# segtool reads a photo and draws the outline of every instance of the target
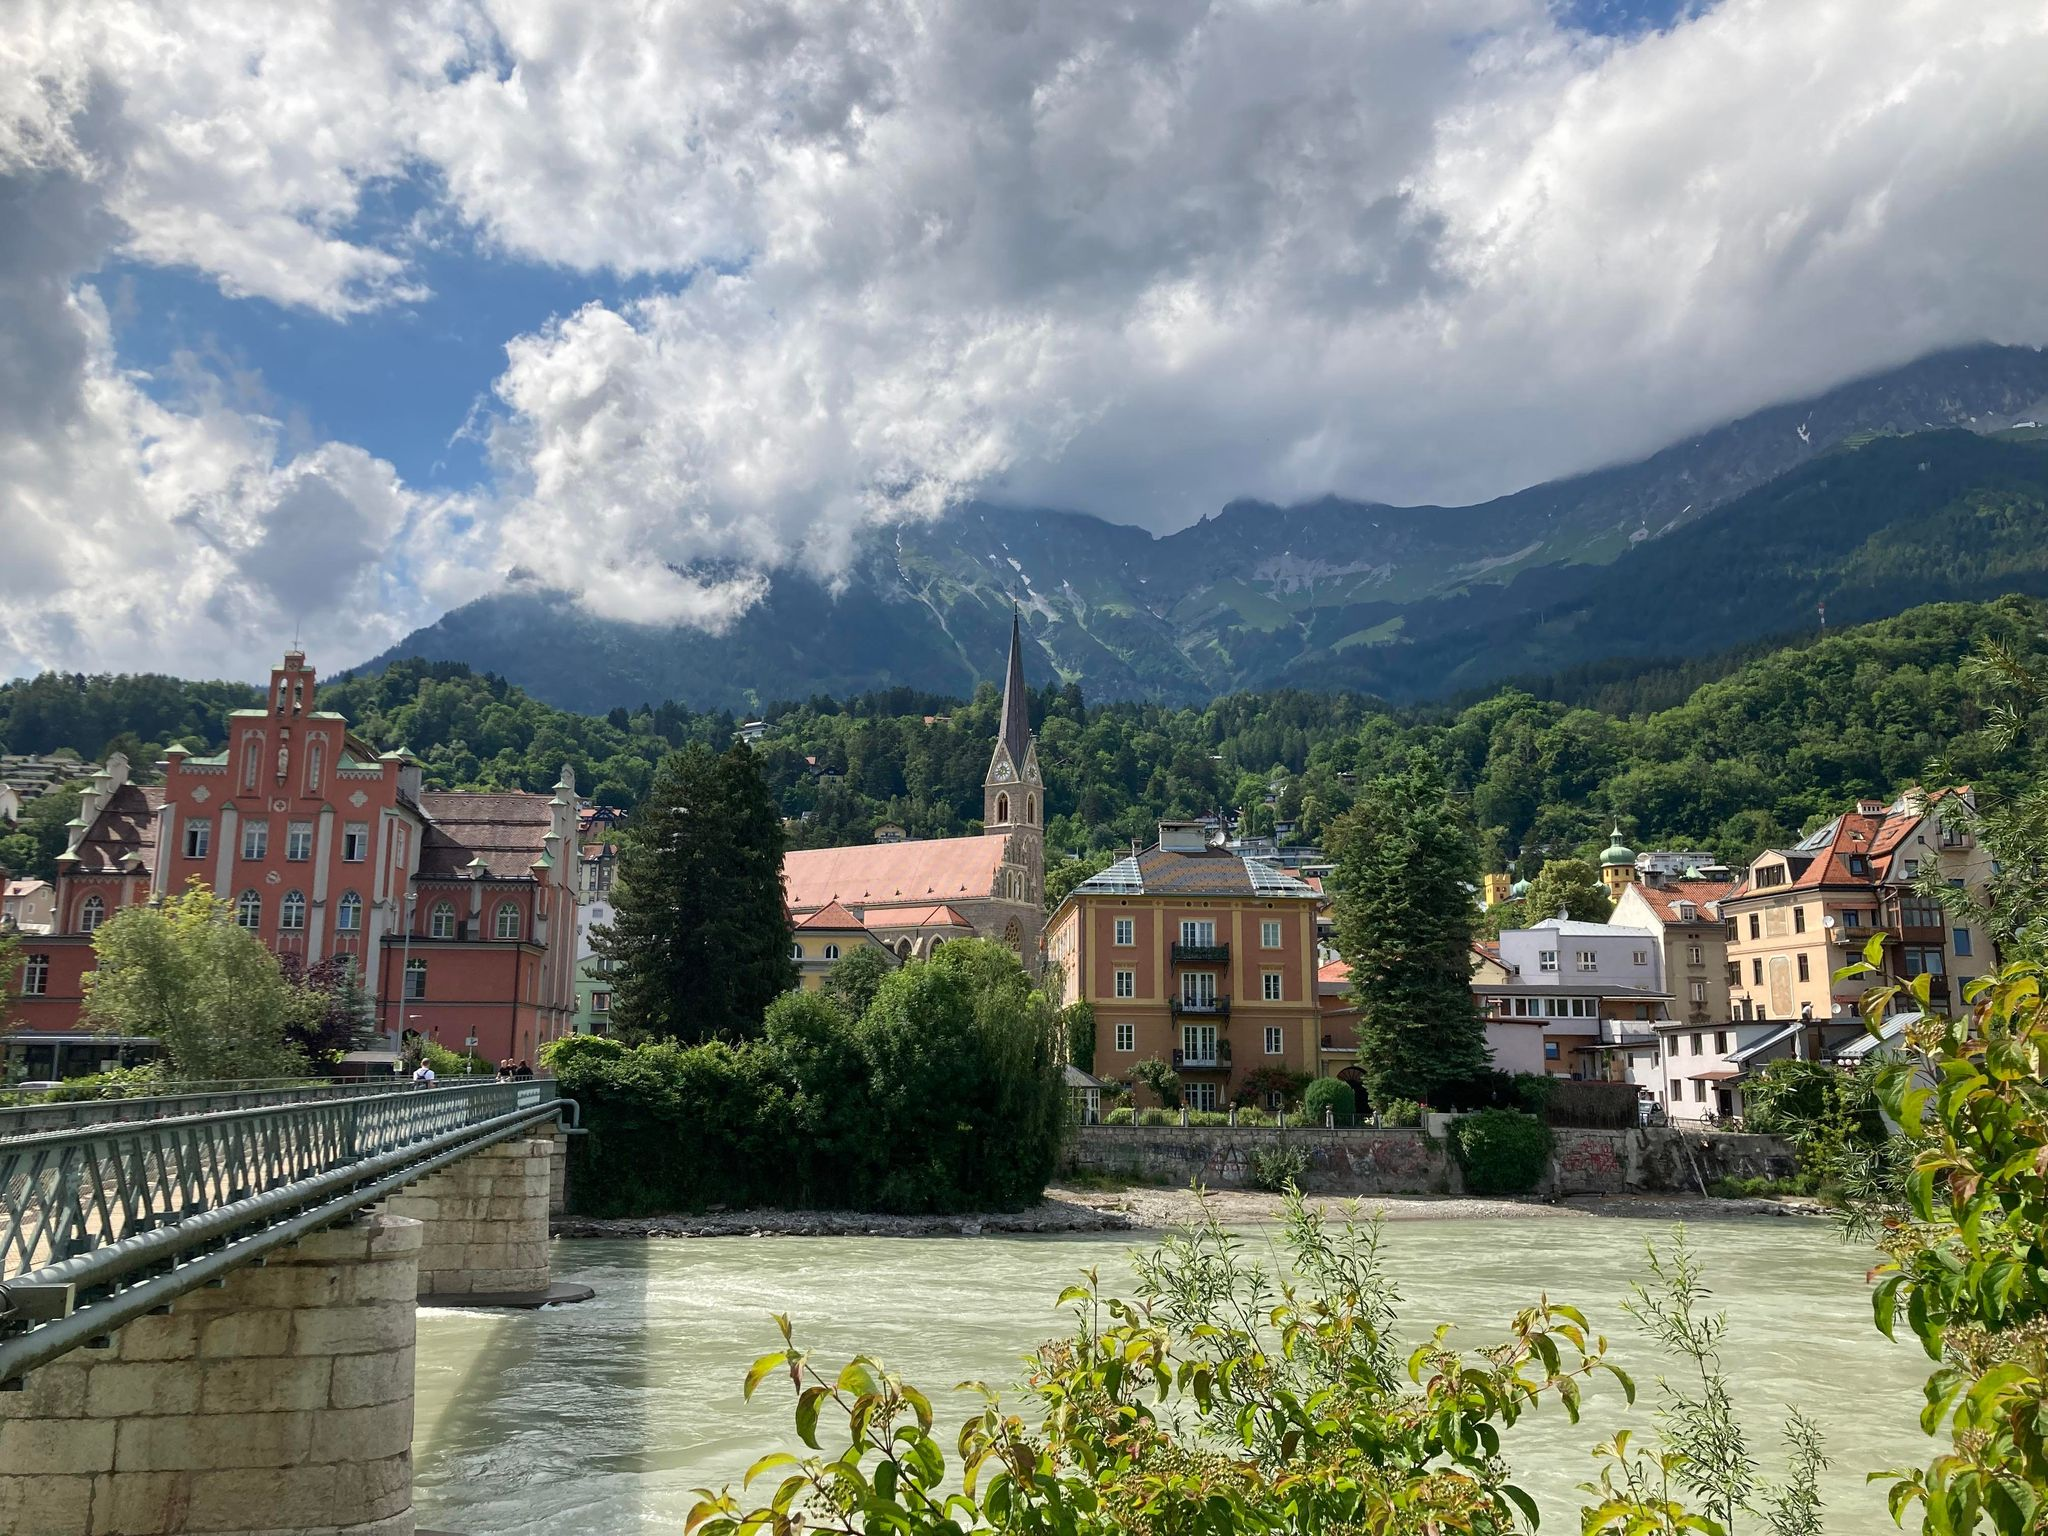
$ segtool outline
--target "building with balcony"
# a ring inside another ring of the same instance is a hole
[[[1654,984],[1674,998],[1669,1010],[1673,1019],[1697,1026],[1727,1022],[1732,1017],[1727,972],[1726,934],[1718,903],[1735,888],[1735,880],[1668,879],[1654,874],[1642,882],[1625,885],[1609,919],[1609,925],[1648,932],[1653,936]]]
[[[404,751],[377,753],[351,732],[342,716],[314,708],[315,673],[296,650],[272,673],[264,707],[230,712],[226,749],[201,758],[174,744],[160,764],[161,786],[138,787],[118,754],[90,779],[59,864],[52,930],[25,954],[15,1021],[50,1044],[76,1035],[95,1064],[107,1054],[79,1030],[85,977],[93,965],[92,934],[114,912],[204,883],[231,904],[234,920],[279,954],[310,965],[341,955],[358,967],[389,1043],[412,1029],[457,1052],[533,1061],[539,1046],[569,1030],[573,1018],[577,904],[576,811],[573,777],[566,767],[553,795],[426,791],[418,762]]]
[[[1154,1056],[1174,1066],[1190,1107],[1215,1108],[1228,1104],[1247,1077],[1266,1066],[1304,1074],[1324,1071],[1324,1011],[1316,938],[1318,895],[1305,881],[1211,841],[1201,822],[1160,825],[1159,842],[1077,885],[1046,924],[1046,960],[1062,1003],[1088,1001],[1096,1017],[1095,1070],[1104,1077],[1124,1079],[1138,1062]],[[1348,1066],[1352,1052],[1330,1052]]]
[[[1589,1079],[1621,1079],[1624,1067],[1611,1056],[1633,1043],[1638,1050],[1672,1000],[1658,982],[1657,936],[1649,930],[1552,918],[1527,929],[1503,930],[1496,945],[1480,953],[1471,985],[1486,1021],[1496,1069]]]

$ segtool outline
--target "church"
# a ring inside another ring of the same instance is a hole
[[[1044,796],[1023,675],[1021,625],[1014,617],[998,733],[984,785],[983,833],[966,837],[902,841],[788,852],[784,864],[785,898],[797,926],[836,903],[899,959],[922,958],[950,938],[989,938],[1010,947],[1031,971],[1037,971],[1044,914]]]

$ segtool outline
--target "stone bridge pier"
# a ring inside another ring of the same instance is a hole
[[[421,1302],[478,1306],[537,1305],[550,1300],[581,1300],[590,1294],[586,1287],[552,1286],[548,1247],[548,1228],[554,1167],[561,1142],[535,1135],[485,1148],[423,1179],[382,1203],[386,1214],[419,1222],[424,1234],[418,1262],[418,1296]]]
[[[360,1216],[228,1274],[223,1284],[187,1293],[162,1312],[128,1322],[97,1347],[89,1345],[28,1373],[18,1391],[0,1393],[0,1530],[12,1536],[167,1536],[172,1533],[254,1536],[317,1532],[327,1536],[413,1536],[412,1463],[416,1297],[424,1226],[386,1214]]]

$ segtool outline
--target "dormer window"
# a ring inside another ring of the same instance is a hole
[[[1867,876],[1869,871],[1868,858],[1862,854],[1850,854],[1847,858],[1847,867],[1850,875],[1860,877]]]
[[[1691,902],[1679,902],[1677,906],[1677,914],[1680,921],[1685,922],[1694,921],[1697,917],[1697,907]]]

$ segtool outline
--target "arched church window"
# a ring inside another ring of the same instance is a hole
[[[455,912],[452,903],[444,901],[438,903],[431,909],[429,923],[429,937],[436,939],[446,939],[453,938],[455,934]]]
[[[996,803],[996,822],[1006,826],[1010,820],[1008,795],[1004,793],[998,795]]]
[[[361,926],[361,898],[356,892],[350,891],[342,896],[338,905],[336,927],[339,932],[357,932]]]
[[[521,921],[518,905],[510,900],[500,904],[495,914],[495,935],[500,940],[515,940],[520,937]]]
[[[239,897],[236,904],[236,922],[245,929],[254,930],[260,927],[261,921],[262,899],[259,893],[253,890],[245,890]]]
[[[1037,825],[1037,812],[1035,795],[1027,795],[1025,820],[1027,825]]]
[[[105,917],[105,904],[99,895],[89,895],[82,904],[79,913],[78,927],[80,931],[87,934],[94,933]]]
[[[302,892],[293,889],[284,896],[280,910],[280,929],[285,930],[303,930],[306,925],[306,902]]]

